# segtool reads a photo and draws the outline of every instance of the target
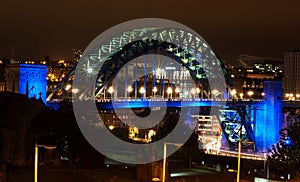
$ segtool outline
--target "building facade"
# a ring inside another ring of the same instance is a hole
[[[47,67],[46,65],[34,64],[10,64],[5,67],[5,75],[6,91],[23,94],[25,94],[30,98],[40,99],[41,98],[44,102],[45,104],[46,100],[46,96],[47,92],[46,93],[47,83],[46,79],[47,71]]]
[[[228,65],[227,68],[230,72],[233,79],[234,79],[236,92],[238,97],[243,98],[248,98],[250,97],[256,99],[263,99],[265,95],[264,90],[264,82],[267,81],[277,80],[280,81],[282,80],[284,71],[283,70],[283,60],[274,58],[268,58],[255,56],[245,55],[240,55],[238,59],[239,63],[239,67],[232,66]]]
[[[288,52],[284,53],[284,76],[283,83],[284,93],[292,96],[293,97],[300,94],[300,50],[296,50],[292,52]]]

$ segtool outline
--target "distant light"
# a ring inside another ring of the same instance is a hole
[[[219,91],[215,89],[212,91],[212,95],[213,94],[215,95],[219,93]]]
[[[167,88],[167,93],[170,94],[172,93],[172,88],[170,87]]]
[[[112,86],[111,85],[108,89],[108,91],[111,95],[114,91],[114,90]]]
[[[245,94],[241,93],[239,95],[242,99],[244,95]]]
[[[69,84],[67,85],[66,85],[65,89],[68,91],[71,87],[71,85]]]
[[[176,67],[167,67],[164,69],[169,70],[176,70]]]
[[[250,97],[255,93],[252,91],[248,91],[247,95],[248,94]]]
[[[228,169],[228,172],[237,172],[237,170],[232,169]]]
[[[79,92],[79,89],[75,88],[74,89],[73,87],[72,92],[76,94],[77,93]]]
[[[93,71],[93,70],[90,66],[87,70],[87,71],[90,75]]]
[[[177,87],[175,90],[176,93],[179,93],[180,91],[181,90]]]
[[[145,88],[143,87],[141,87],[139,91],[142,95],[143,94],[145,93]]]
[[[291,144],[291,140],[289,136],[284,142],[286,145],[290,145]]]
[[[234,75],[232,73],[231,78],[234,78]]]
[[[153,91],[155,93],[158,91],[156,86],[155,88],[154,86]]]
[[[111,125],[107,128],[109,128],[109,130],[112,130],[116,127],[112,125]]]
[[[232,97],[233,96],[236,95],[237,92],[234,88],[231,92]]]
[[[195,94],[196,93],[196,89],[194,88],[191,89],[191,94]]]
[[[299,98],[300,96],[300,94],[296,94],[296,97]]]
[[[263,96],[265,96],[265,93],[263,92],[260,94]]]
[[[58,64],[64,64],[66,62],[64,60],[60,60],[59,59]]]
[[[130,86],[128,86],[127,91],[128,92],[132,92],[133,90],[134,89]]]
[[[162,181],[158,178],[152,178],[152,181]]]

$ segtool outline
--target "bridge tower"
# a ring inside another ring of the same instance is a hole
[[[254,123],[255,141],[257,150],[262,151],[267,151],[271,146],[279,141],[280,137],[279,133],[282,127],[282,81],[265,81],[264,84],[265,101],[261,104],[259,104],[262,109],[255,110],[255,125]]]

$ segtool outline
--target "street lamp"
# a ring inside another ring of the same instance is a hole
[[[58,147],[56,146],[52,146],[48,145],[50,146],[45,145],[41,145],[35,144],[35,158],[34,173],[34,182],[36,182],[39,180],[37,179],[38,173],[38,149],[39,147],[44,148],[50,150],[56,149]]]
[[[172,98],[172,92],[173,92],[171,87],[168,87],[167,90],[168,95],[171,95],[170,97]]]
[[[164,144],[164,148],[163,163],[163,171],[162,182],[165,182],[166,178],[166,161],[167,155],[166,157],[167,153],[167,145],[174,145],[178,147],[180,147],[184,144],[178,143],[173,143],[165,142]]]
[[[253,91],[248,91],[248,93],[247,93],[249,97],[250,100],[251,98],[251,96],[255,94],[254,93]]]
[[[156,93],[158,90],[156,86],[154,88],[153,86],[152,92],[153,90],[154,97],[155,99]]]
[[[300,95],[300,94],[296,94],[297,101],[298,99],[299,101]]]
[[[212,91],[212,94],[216,95],[216,93],[217,95],[219,91],[215,89]]]
[[[128,95],[127,94],[126,92],[126,97],[127,95],[126,99],[127,98],[129,94],[129,98],[130,98],[130,94],[133,90],[132,86],[128,86],[127,89]]]
[[[128,93],[129,91],[129,93],[133,91],[133,90],[132,86],[128,86],[127,91]]]
[[[73,88],[72,91],[73,94],[74,92],[74,98],[76,98],[76,94],[80,91],[79,90],[78,88]]]
[[[241,100],[242,99],[243,99],[244,94],[242,93],[239,94]]]
[[[237,92],[234,88],[231,92],[232,97],[234,98]]]
[[[140,92],[143,97],[145,93],[145,88],[143,87],[142,86],[139,90],[139,92]]]
[[[192,88],[190,92],[191,92],[192,96],[195,97],[196,89],[194,88]]]
[[[180,90],[179,87],[176,87],[175,89],[175,93],[178,94],[178,98],[179,98],[179,94]],[[176,95],[175,96],[176,98]]]
[[[67,86],[66,84],[65,90],[67,90],[67,91],[72,87],[69,83]]]
[[[287,99],[289,98],[290,94],[288,93],[285,94],[285,95]]]
[[[112,95],[114,91],[114,89],[111,85],[108,89],[109,94],[110,92],[111,99],[113,99],[113,95]]]
[[[112,86],[111,85],[108,89],[108,91],[111,95],[114,91],[114,90]]]

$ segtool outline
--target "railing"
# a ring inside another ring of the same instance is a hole
[[[205,152],[205,153],[210,154],[223,156],[232,157],[238,157],[238,152],[236,151],[222,150],[214,149],[210,149],[206,151]],[[241,158],[255,160],[266,160],[266,158],[264,154],[265,153],[257,153],[249,151],[250,152],[244,153],[246,152],[241,152]]]

